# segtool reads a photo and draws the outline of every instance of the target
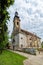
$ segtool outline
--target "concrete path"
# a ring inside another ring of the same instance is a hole
[[[41,53],[39,54],[38,52],[36,56],[25,53],[16,51],[12,51],[14,52],[24,56],[28,58],[29,59],[24,60],[23,64],[24,62],[24,65],[43,65],[43,53]]]
[[[29,55],[28,59],[24,61],[24,65],[43,65],[43,55],[39,55],[35,56],[31,55],[32,56]]]

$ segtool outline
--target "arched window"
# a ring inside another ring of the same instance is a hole
[[[15,38],[14,40],[13,38],[12,43],[15,42]]]
[[[32,47],[32,43],[30,43],[30,47]]]
[[[23,39],[22,36],[21,39]]]
[[[23,44],[21,44],[21,49],[23,46]]]
[[[17,22],[17,25],[19,25],[19,22]]]

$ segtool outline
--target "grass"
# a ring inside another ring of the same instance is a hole
[[[0,65],[23,65],[23,59],[24,61],[25,59],[27,58],[16,53],[10,52],[12,51],[4,50],[2,54],[0,54]]]

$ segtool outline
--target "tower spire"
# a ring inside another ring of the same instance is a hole
[[[15,15],[16,16],[18,16],[18,12],[16,10]]]

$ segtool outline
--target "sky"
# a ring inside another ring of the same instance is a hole
[[[15,0],[14,4],[9,7],[10,8],[6,10],[8,11],[10,16],[10,20],[8,22],[8,27],[9,35],[11,35],[13,28],[13,19],[15,15],[16,10],[17,11],[21,20],[20,24],[22,29],[26,30],[37,35],[38,36],[43,40],[43,0]]]

